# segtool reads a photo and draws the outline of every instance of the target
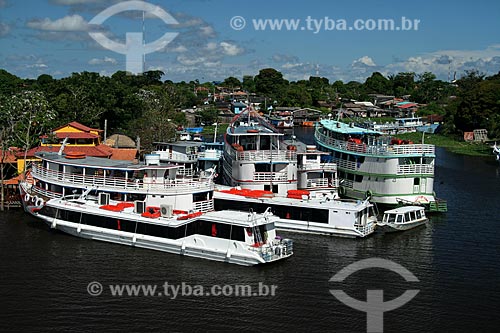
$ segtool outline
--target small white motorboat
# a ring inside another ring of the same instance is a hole
[[[429,221],[425,214],[425,209],[421,206],[405,206],[385,211],[381,222],[378,222],[377,229],[387,232],[402,231],[411,229],[421,225],[425,225]]]

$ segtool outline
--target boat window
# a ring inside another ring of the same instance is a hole
[[[396,223],[402,223],[403,221],[403,216],[402,214],[398,214],[396,219]]]
[[[396,214],[389,214],[388,217],[388,221],[386,222],[390,223],[394,223],[396,219]]]
[[[407,222],[411,221],[410,214],[408,211],[406,214],[405,212],[405,221]]]
[[[417,219],[420,219],[421,217],[421,212],[419,209],[417,212],[416,210],[416,215]]]
[[[411,213],[411,220],[416,220],[416,212],[414,211],[412,212]]]

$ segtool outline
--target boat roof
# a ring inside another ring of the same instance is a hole
[[[383,133],[381,132],[368,129],[345,123],[339,121],[328,119],[324,119],[319,122],[326,128],[326,129],[344,134],[361,135],[365,134],[370,135],[383,135]]]
[[[245,226],[260,225],[269,223],[273,222],[279,218],[273,215],[268,215],[274,217],[268,221],[263,217],[263,214],[256,214],[252,217],[253,213],[249,212],[232,210],[222,210],[220,211],[212,211],[204,214],[199,218],[214,220],[216,221],[239,226]]]
[[[161,217],[153,219],[143,217],[139,214],[133,212],[133,208],[125,208],[121,211],[112,211],[100,209],[100,205],[94,200],[75,198],[63,198],[50,199],[47,205],[57,208],[81,211],[82,210],[102,216],[131,219],[151,224],[164,225],[175,227],[189,223],[190,219],[184,220],[178,219],[178,216],[166,217]],[[255,214],[248,212],[229,210],[224,210],[220,211],[211,211],[194,218],[194,220],[203,220],[237,226],[248,227],[252,227],[258,225],[264,225],[278,221],[279,217],[271,214],[266,217],[262,214]],[[115,204],[119,201],[110,201],[110,204]]]
[[[254,110],[250,108],[247,108],[241,113],[234,117],[230,125],[227,129],[227,135],[263,135],[284,136],[284,133],[279,132],[261,116]],[[252,132],[247,132],[250,130]]]
[[[154,142],[153,144],[156,146],[165,145],[163,146],[182,147],[190,147],[194,146],[198,147],[203,145],[204,143],[201,141],[195,141],[181,140],[183,141],[167,142]]]
[[[130,161],[122,160],[113,160],[105,158],[86,156],[84,158],[72,159],[68,159],[64,154],[60,155],[55,152],[40,152],[35,154],[38,158],[56,163],[80,167],[89,167],[102,169],[125,170],[134,170],[157,169],[177,169],[181,166],[171,164],[155,165],[148,165],[141,163],[134,164]]]
[[[284,206],[298,206],[306,208],[331,209],[335,209],[347,211],[360,211],[364,209],[368,206],[372,206],[371,202],[366,205],[365,201],[343,200],[329,200],[320,196],[313,199],[306,200],[284,197],[285,196],[262,197],[257,198],[222,192],[220,190],[231,188],[224,186],[217,186],[216,193],[216,198],[247,202],[254,202],[266,204],[270,204]]]
[[[421,206],[402,206],[404,207],[400,207],[393,209],[385,211],[384,210],[384,214],[403,214],[409,212],[421,210],[425,210],[425,208]]]
[[[283,150],[284,148],[285,150],[287,146],[292,145],[296,146],[297,148],[296,150],[297,154],[305,154],[324,155],[328,155],[331,153],[321,151],[317,149],[317,146],[313,144],[309,145],[301,141],[294,139],[286,139],[281,142]],[[306,148],[310,148],[309,150]]]

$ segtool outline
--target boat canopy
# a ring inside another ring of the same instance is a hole
[[[381,132],[355,126],[349,124],[334,120],[320,120],[320,124],[329,130],[343,134],[350,135],[383,135],[383,133]]]

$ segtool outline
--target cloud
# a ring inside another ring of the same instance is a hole
[[[115,58],[107,57],[102,58],[104,59],[94,58],[90,60],[89,60],[88,64],[93,65],[111,64],[114,65],[118,63],[116,59]]]
[[[34,64],[28,65],[25,67],[30,68],[43,69],[48,68],[48,65],[41,63],[38,63]]]
[[[185,46],[181,45],[178,45],[173,48],[169,48],[170,53],[171,52],[178,53],[183,53],[188,51],[188,50]]]
[[[372,67],[376,66],[375,61],[374,63],[373,59],[368,56],[364,56],[354,61],[353,61],[351,66],[354,67],[364,67],[369,66],[367,67]]]
[[[426,72],[431,72],[435,74],[439,80],[447,80],[453,76],[455,72],[460,76],[467,70],[477,70],[488,75],[496,74],[500,69],[500,44],[493,44],[481,50],[441,50],[393,62],[383,67],[381,72],[385,75],[401,72],[414,72],[418,74]]]
[[[75,14],[75,15],[66,16],[62,18],[58,19],[54,21],[48,18],[41,20],[32,20],[27,23],[27,26],[33,29],[39,30],[50,31],[89,31],[89,25],[84,18],[79,15]]]
[[[204,36],[211,37],[215,37],[216,35],[214,28],[212,26],[208,26],[208,25],[200,28],[201,34]]]
[[[271,58],[271,60],[277,63],[295,63],[299,62],[299,58],[295,56],[291,55],[279,54],[274,54]]]
[[[225,42],[225,41],[219,44],[222,48],[222,50],[225,55],[232,56],[236,56],[242,54],[244,51],[244,49],[240,47],[235,44],[229,42]]]
[[[5,36],[9,34],[10,30],[10,26],[8,24],[1,22],[0,23],[0,38]]]

